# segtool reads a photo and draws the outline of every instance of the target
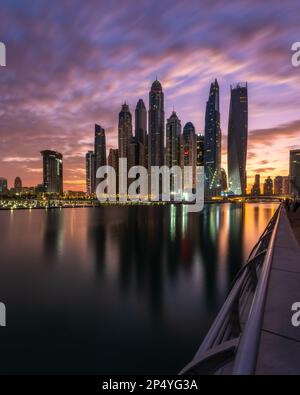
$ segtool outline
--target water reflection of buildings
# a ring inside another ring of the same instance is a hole
[[[87,236],[89,248],[93,251],[96,273],[101,276],[109,276],[118,286],[119,291],[125,296],[135,292],[142,302],[149,303],[154,312],[159,312],[163,305],[163,296],[166,284],[176,282],[180,271],[188,272],[193,265],[194,243],[194,231],[189,225],[189,215],[183,207],[175,207],[168,210],[164,207],[137,207],[127,207],[112,208],[108,207],[91,211]],[[112,217],[112,213],[117,214],[117,218]]]
[[[105,253],[106,247],[105,249],[106,241],[106,226],[101,221],[97,222],[93,222],[89,225],[88,230],[88,240],[90,241],[89,245],[91,244],[94,249],[95,259],[94,258],[96,274],[101,275],[104,273],[105,265]],[[98,215],[95,216],[98,217]]]
[[[193,240],[194,236],[191,232],[191,227],[189,226],[190,216],[187,210],[186,206],[178,206],[172,205],[168,213],[165,225],[165,234],[168,235],[166,243],[166,267],[171,281],[175,281],[180,271],[188,273],[193,261],[192,257],[194,248]]]
[[[244,255],[244,228],[245,208],[244,204],[236,205],[231,204],[229,207],[229,221],[228,244],[227,266],[228,278],[228,285],[230,285],[234,278],[237,273],[245,262]]]
[[[192,230],[193,234],[189,235],[191,249],[190,254],[190,265],[201,264],[203,274],[201,284],[198,285],[203,287],[201,294],[205,301],[204,305],[209,311],[214,312],[216,308],[225,298],[231,283],[235,275],[240,268],[244,261],[244,248],[243,239],[244,235],[243,231],[244,227],[244,205],[207,205],[202,213],[189,217],[189,221],[188,230]],[[197,262],[197,255],[200,255],[200,262]]]
[[[203,214],[199,218],[200,235],[199,240],[199,250],[202,261],[204,277],[203,285],[204,287],[204,292],[206,300],[206,305],[209,310],[214,310],[216,289],[216,265],[218,254],[219,243],[218,242],[218,223],[220,206],[209,205],[204,208]]]
[[[264,211],[253,205],[222,204],[224,205],[211,204],[206,206],[202,213],[188,213],[186,207],[171,205],[167,207],[152,206],[146,207],[105,207],[90,211],[88,238],[94,257],[96,273],[101,276],[108,276],[122,297],[133,297],[140,305],[149,305],[153,313],[158,314],[162,311],[167,298],[178,288],[191,284],[202,306],[213,315],[225,298],[232,280],[245,260],[246,253],[255,242],[252,238],[248,239],[244,229],[255,229],[252,236],[257,238],[266,224],[270,214],[265,217]],[[187,288],[187,301],[192,295]]]
[[[119,276],[120,284],[123,289],[131,287],[135,287],[139,297],[146,296],[149,301],[151,306],[154,311],[159,311],[162,305],[162,290],[163,286],[162,281],[164,267],[163,262],[164,257],[163,250],[163,225],[164,218],[153,207],[143,208],[136,207],[133,209],[127,209],[127,220],[122,224],[123,230],[120,229],[120,271]]]
[[[48,261],[54,264],[58,262],[58,258],[61,253],[63,249],[63,232],[64,228],[63,223],[63,217],[64,213],[60,210],[46,210],[43,214],[45,217],[45,222],[44,220],[45,225],[43,234],[44,248],[46,253],[45,256]]]

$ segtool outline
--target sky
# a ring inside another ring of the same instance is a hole
[[[249,185],[253,183],[253,175],[259,171],[262,177],[288,174],[289,149],[300,148],[300,69],[291,65],[291,44],[300,40],[299,18],[300,2],[288,0],[215,1],[209,0],[149,0],[145,1],[107,0],[0,0],[0,41],[6,45],[6,67],[0,67],[0,177],[7,178],[11,187],[15,177],[20,176],[27,187],[42,182],[42,160],[40,150],[55,149],[64,155],[64,188],[70,190],[85,190],[85,153],[93,148],[94,124],[99,123],[106,131],[107,149],[117,146],[117,122],[121,104],[126,100],[133,115],[136,103],[141,97],[148,108],[148,96],[151,83],[157,77],[161,81],[165,97],[166,120],[174,107],[183,125],[189,121],[193,122],[197,131],[203,133],[205,109],[210,83],[217,77],[220,87],[222,142],[222,166],[227,169],[226,159],[230,85],[239,82],[248,81],[249,125],[247,171]]]

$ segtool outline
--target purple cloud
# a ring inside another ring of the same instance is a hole
[[[197,130],[203,132],[205,105],[211,80],[217,77],[220,83],[221,95],[221,122],[223,137],[223,158],[226,163],[226,140],[229,103],[229,87],[232,82],[248,80],[249,84],[249,119],[251,152],[248,156],[250,163],[261,156],[252,148],[257,144],[276,143],[276,138],[286,138],[293,146],[295,137],[299,135],[299,71],[293,68],[290,61],[292,41],[299,41],[298,17],[300,12],[300,5],[292,1],[233,1],[225,3],[221,1],[121,1],[100,2],[95,0],[81,1],[31,1],[24,2],[4,0],[1,4],[0,25],[0,37],[7,47],[7,67],[0,70],[0,176],[8,176],[10,183],[16,175],[21,175],[25,184],[35,184],[41,181],[40,168],[42,163],[31,158],[39,158],[39,151],[46,148],[60,150],[64,155],[66,185],[83,188],[84,176],[84,152],[92,147],[94,122],[99,122],[107,131],[107,148],[117,146],[117,117],[121,103],[126,99],[133,114],[136,101],[141,97],[148,103],[148,92],[151,82],[157,74],[162,83],[165,93],[167,117],[174,106],[183,123],[191,120],[196,126]]]

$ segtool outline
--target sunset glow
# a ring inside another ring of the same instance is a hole
[[[300,148],[300,89],[300,68],[293,67],[291,61],[291,44],[300,40],[299,25],[300,4],[292,1],[272,1],[272,8],[269,1],[233,1],[225,5],[223,1],[167,1],[160,2],[142,1],[78,2],[61,1],[60,7],[52,7],[50,1],[31,1],[24,3],[12,1],[1,4],[0,23],[0,40],[5,43],[7,50],[7,67],[0,67],[0,176],[8,178],[9,187],[16,176],[20,176],[25,186],[40,184],[42,180],[42,159],[39,151],[46,149],[59,150],[64,156],[64,189],[85,190],[85,153],[93,147],[93,129],[96,122],[106,130],[107,150],[117,147],[117,119],[121,104],[126,100],[132,113],[139,97],[148,105],[148,93],[152,82],[157,75],[164,89],[166,119],[174,107],[183,124],[192,121],[198,133],[204,131],[205,107],[211,81],[217,78],[220,86],[222,142],[222,167],[227,168],[227,134],[230,92],[230,84],[241,81],[248,81],[249,118],[248,160],[247,164],[248,188],[252,185],[255,173],[261,173],[262,182],[266,176],[288,175],[289,150]]]

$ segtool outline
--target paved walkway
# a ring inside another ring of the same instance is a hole
[[[282,210],[281,216],[275,242],[274,252],[271,270],[263,324],[257,364],[256,374],[270,374],[274,375],[285,374],[300,374],[300,327],[294,327],[291,322],[292,312],[291,307],[294,302],[300,302],[300,209],[295,213],[289,213],[291,224],[285,210]]]
[[[300,246],[300,208],[298,208],[298,209],[295,213],[293,212],[289,212],[287,213],[293,230],[297,240]]]

